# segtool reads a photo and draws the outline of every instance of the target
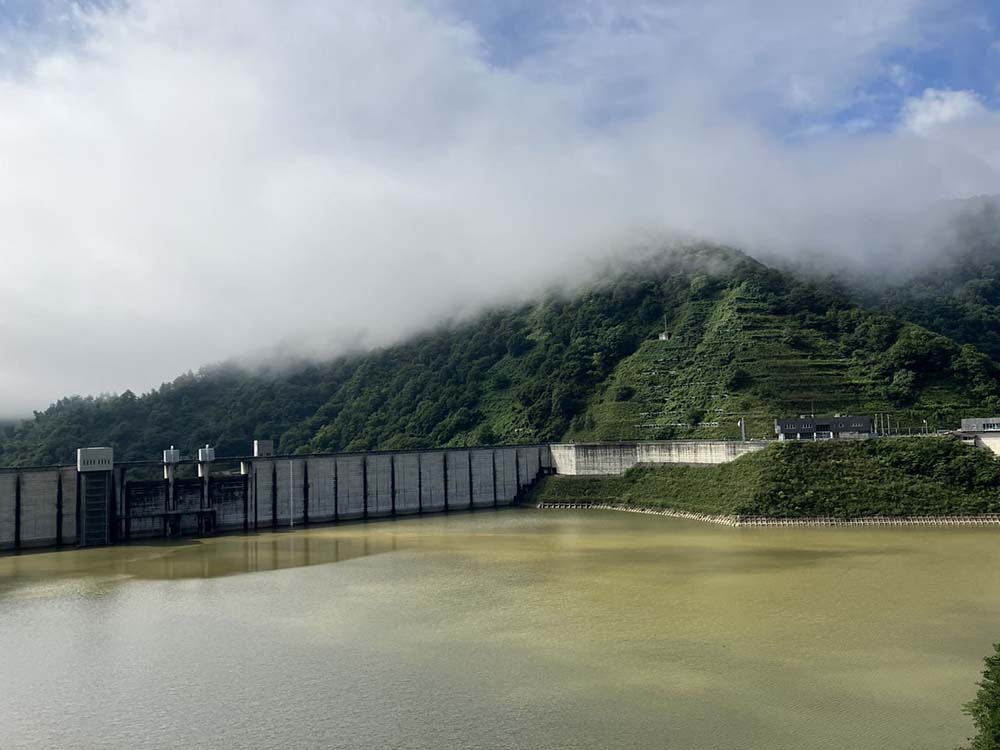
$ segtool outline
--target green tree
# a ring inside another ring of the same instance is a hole
[[[494,445],[500,442],[499,438],[489,423],[482,423],[476,431],[475,436],[475,443],[482,445]]]
[[[904,368],[896,371],[890,384],[887,391],[891,399],[898,405],[910,405],[913,401],[915,396],[916,374],[911,370]]]
[[[976,729],[976,735],[972,738],[968,750],[1000,750],[1000,642],[993,646],[995,652],[984,659],[985,665],[976,698],[964,706],[964,712],[972,718]]]
[[[619,402],[623,402],[631,400],[635,396],[636,392],[635,388],[626,384],[617,386],[614,395],[615,400]]]
[[[752,378],[749,372],[739,366],[730,372],[724,383],[725,387],[729,390],[738,390],[744,388],[752,382]]]
[[[882,360],[882,366],[888,371],[905,368],[920,373],[932,373],[948,369],[952,359],[958,352],[958,347],[946,337],[936,334],[926,329],[911,325],[904,328],[894,343],[886,352]]]

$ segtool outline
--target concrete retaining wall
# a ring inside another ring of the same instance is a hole
[[[422,504],[421,494],[422,488],[422,468],[420,464],[420,454],[415,453],[411,454],[399,454],[394,457],[395,482],[396,486],[396,498],[395,507],[398,515],[416,513],[420,512]]]
[[[549,454],[551,465],[549,468],[553,469],[556,473],[564,475],[577,475],[577,445],[573,444],[552,444],[549,448]]]
[[[447,507],[452,510],[469,509],[471,505],[470,468],[470,453],[466,451],[448,451],[446,457],[447,499]]]
[[[424,512],[435,512],[444,510],[445,504],[444,463],[446,456],[445,452],[420,453],[422,496],[422,504]]]
[[[367,483],[366,457],[362,456],[337,457],[337,496],[338,518],[343,519],[363,518],[365,512],[366,503],[365,498]]]
[[[619,475],[638,464],[719,464],[728,462],[748,453],[763,449],[768,444],[762,441],[745,442],[729,441],[660,441],[654,442],[555,444],[550,446],[551,457],[556,473],[563,475]]]
[[[1000,434],[981,433],[975,436],[975,445],[978,447],[987,449],[996,454],[1000,455]]]
[[[211,506],[216,509],[216,528],[220,530],[234,530],[243,528],[244,520],[244,503],[243,476],[235,476],[211,477]]]
[[[250,471],[256,473],[256,481],[251,477],[251,497],[248,504],[251,514],[256,506],[258,529],[272,526],[271,477],[276,476],[277,528],[305,524],[304,487],[305,472],[308,467],[309,522],[357,519],[511,505],[522,489],[530,485],[550,462],[547,446],[521,446],[339,456],[283,459],[258,459],[253,462]]]
[[[0,474],[0,549],[41,547],[57,544],[60,537],[75,539],[75,471],[70,476],[58,466],[48,469]]]
[[[27,473],[21,476],[21,545],[27,547],[43,546],[54,544],[56,537],[57,514],[55,505],[59,470]]]
[[[310,522],[323,522],[334,521],[336,514],[336,503],[335,484],[337,477],[335,476],[336,458],[329,457],[311,458],[304,462],[303,469],[308,468],[309,498],[309,516]]]
[[[0,474],[0,548],[7,549],[14,547],[15,533],[15,484],[18,476],[11,474]]]

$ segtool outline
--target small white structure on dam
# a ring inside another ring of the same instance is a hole
[[[973,441],[976,446],[989,449],[996,454],[1000,454],[1000,417],[992,417],[988,418],[969,418],[961,420],[960,436]]]

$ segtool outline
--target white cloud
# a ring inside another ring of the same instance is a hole
[[[835,112],[867,76],[883,75],[885,49],[921,37],[920,14],[927,3],[911,0],[829,3],[796,0],[656,3],[554,2],[544,36],[505,66],[493,64],[475,4],[446,0],[330,3],[319,0],[137,0],[131,6],[74,17],[79,31],[32,55],[0,85],[0,309],[5,333],[0,372],[0,415],[23,411],[68,393],[147,388],[201,363],[272,349],[328,355],[351,343],[390,343],[445,318],[515,299],[586,274],[589,259],[674,232],[789,252],[800,248],[870,256],[875,218],[900,214],[925,201],[1000,190],[993,154],[1000,152],[998,130],[982,126],[956,135],[944,126],[933,140],[900,133],[824,135],[791,144],[772,134],[767,123],[797,113]]]
[[[904,127],[915,133],[926,135],[944,126],[982,116],[987,112],[976,92],[965,90],[947,90],[927,88],[920,97],[909,98],[905,103],[902,114]]]
[[[729,0],[725,2],[637,0],[629,3],[616,0],[553,0],[566,8],[570,26],[544,54],[532,58],[528,67],[550,78],[559,72],[566,78],[582,78],[594,85],[606,84],[605,93],[621,81],[608,73],[609,67],[645,81],[656,104],[692,98],[717,100],[750,114],[772,114],[778,109],[820,113],[837,110],[852,99],[859,81],[872,74],[884,74],[880,55],[890,50],[915,46],[925,41],[928,14],[942,3],[935,0],[884,0],[875,4],[864,0],[844,0],[834,3],[811,0]]]

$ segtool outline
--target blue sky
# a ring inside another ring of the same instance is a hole
[[[996,109],[1000,103],[1000,3],[992,0],[907,0],[895,39],[891,33],[879,40],[867,65],[860,67],[844,92],[819,106],[799,106],[775,100],[743,109],[781,137],[793,139],[838,132],[849,133],[894,129],[905,101],[929,89],[972,91],[987,108]],[[599,32],[603,42],[616,38],[626,44],[635,39],[664,51],[677,41],[675,33],[690,15],[690,0],[416,0],[408,5],[468,24],[480,38],[484,60],[502,69],[532,68],[535,75],[571,76],[557,59],[569,38],[585,38]],[[82,26],[75,17],[79,11],[123,9],[131,0],[0,0],[0,33],[6,66],[17,70],[40,51],[79,43]],[[606,61],[609,89],[590,102],[592,124],[612,124],[648,115],[658,104],[649,97],[649,73],[641,64],[630,73],[612,53]],[[729,23],[746,36],[766,35],[773,18],[759,8],[783,3],[750,3],[748,14],[743,0],[703,3],[720,9],[719,24]],[[809,38],[817,30],[809,25],[808,11],[798,34],[807,54]],[[813,56],[837,58],[820,38]],[[799,7],[853,5],[846,3],[802,1]],[[737,8],[730,19],[725,18],[728,7]],[[698,34],[696,23],[689,32]]]
[[[845,96],[818,110],[789,106],[761,107],[757,113],[778,133],[788,138],[833,131],[886,130],[896,127],[904,102],[928,89],[972,91],[988,107],[995,109],[1000,101],[1000,3],[995,0],[946,0],[909,3],[907,22],[900,25],[896,39],[891,34],[881,40],[870,64],[858,72]],[[581,32],[581,15],[591,11],[590,23],[600,24],[601,6],[617,8],[618,16],[606,22],[609,33],[626,39],[658,35],[664,46],[674,42],[670,25],[683,23],[687,2],[589,2],[585,0],[461,0],[443,4],[451,13],[473,24],[482,36],[490,63],[512,68],[531,63],[559,45],[560,37]],[[644,86],[641,75],[629,82],[639,92],[638,96],[625,96],[619,112],[613,106],[601,108],[609,120],[642,116],[648,112],[636,103]],[[749,36],[766,32],[767,12],[734,15],[732,22]],[[648,17],[637,23],[640,12],[629,15],[636,7],[679,12],[659,28]],[[814,29],[804,23],[798,34],[806,45]],[[706,3],[724,9],[744,3]],[[825,52],[820,42],[814,54],[821,57]],[[838,2],[821,3],[836,9]],[[817,4],[803,0],[801,7]],[[762,25],[755,27],[754,14]]]
[[[24,33],[51,32],[67,27],[67,18],[77,9],[108,9],[121,2],[118,0],[34,0],[0,0],[0,24],[9,31],[18,31]]]
[[[923,25],[927,37],[920,44],[904,45],[887,49],[882,58],[887,70],[867,81],[859,82],[857,102],[836,113],[832,122],[843,125],[859,119],[870,119],[876,128],[892,128],[903,101],[928,88],[974,91],[988,107],[996,108],[1000,91],[1000,3],[983,0],[969,0],[947,4],[935,12],[929,12]]]

